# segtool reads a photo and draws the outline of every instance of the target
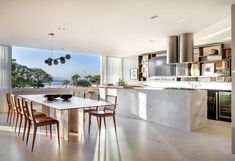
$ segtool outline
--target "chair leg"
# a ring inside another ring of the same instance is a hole
[[[89,114],[89,123],[88,132],[90,133],[91,120],[91,114]]]
[[[22,140],[24,141],[25,134],[27,125],[27,118],[25,118],[24,127],[23,137]]]
[[[17,128],[19,117],[19,112],[18,114],[17,112],[16,117],[15,129],[15,133]]]
[[[13,112],[11,109],[10,113],[8,125],[11,126],[12,120],[13,113],[12,115],[12,111]]]
[[[13,113],[13,119],[11,123],[12,128],[14,125],[15,120],[15,116],[16,114],[14,110]]]
[[[83,110],[83,121],[85,124],[85,112]]]
[[[23,117],[24,116],[20,115],[20,122],[19,126],[18,137],[20,134],[21,127],[22,123]]]
[[[105,130],[106,128],[106,118],[104,116],[103,121],[104,119]]]
[[[115,133],[117,133],[116,126],[116,122],[115,115],[113,115],[113,119],[115,131]]]
[[[99,136],[101,132],[101,122],[102,118],[99,118],[99,125],[98,123],[99,129]],[[98,118],[98,117],[97,116],[97,118]]]
[[[58,143],[60,146],[60,141],[59,128],[59,123],[57,123],[57,131]]]
[[[36,137],[37,130],[37,126],[35,126],[34,129],[33,139],[31,151],[33,151],[35,141]]]
[[[26,146],[28,144],[29,134],[30,134],[31,122],[29,120],[28,125],[28,131],[26,141]]]
[[[50,135],[50,140],[52,140],[52,132],[51,125],[49,125]]]
[[[9,123],[9,119],[11,111],[9,108],[7,118],[7,123]]]
[[[46,136],[48,136],[48,130],[46,125]]]

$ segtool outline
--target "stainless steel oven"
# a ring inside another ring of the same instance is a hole
[[[230,92],[219,92],[218,110],[218,118],[221,119],[231,119],[231,97],[232,93]]]

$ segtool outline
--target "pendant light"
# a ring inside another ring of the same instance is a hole
[[[52,66],[54,63],[54,65],[58,65],[60,60],[61,65],[62,63],[63,65],[66,61],[66,58],[68,61],[71,57],[71,55],[69,54],[65,54],[67,55],[54,59],[52,58],[53,54],[53,40],[55,39],[53,39],[55,35],[54,33],[49,33],[48,36],[51,36],[51,57],[49,57],[49,58],[45,60],[45,63],[49,65],[50,66]],[[66,28],[63,28],[63,32],[65,29]],[[58,29],[61,30],[61,28]],[[62,48],[63,50],[65,49],[63,48]]]

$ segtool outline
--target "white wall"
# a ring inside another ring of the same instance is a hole
[[[8,46],[0,46],[0,113],[7,112],[6,99],[6,93],[9,92],[10,92],[11,86],[11,62],[12,48]]]
[[[105,72],[107,72],[106,67],[107,69],[107,57],[105,56],[100,56],[100,75],[101,75],[100,79],[100,83],[101,85],[106,84],[107,84],[107,76],[106,78],[107,73]]]
[[[134,80],[130,79],[130,70],[134,68],[138,68],[138,56],[133,56],[131,57],[124,57],[123,60],[123,77],[125,81],[129,84],[134,84],[139,83],[138,79]]]
[[[232,153],[234,153],[235,155],[235,4],[233,4],[232,7],[231,15],[232,19]]]
[[[139,83],[138,79],[134,80],[130,79],[130,70],[134,68],[138,68],[138,56],[126,57],[122,58],[118,57],[114,57],[102,56],[101,59],[101,67],[100,65],[101,73],[101,84],[108,84],[112,83],[112,84],[116,85],[119,79],[119,78],[123,78],[128,84],[132,84]]]
[[[104,72],[105,76],[105,78],[104,78],[106,82],[105,84],[110,84],[110,83],[115,85],[117,84],[119,79],[122,78],[123,78],[122,60],[122,58],[116,57],[106,57],[105,61],[102,63],[104,63],[103,68],[104,70],[105,68],[106,72]]]

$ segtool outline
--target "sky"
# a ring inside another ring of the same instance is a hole
[[[50,57],[51,57],[51,52],[50,50],[38,49],[31,48],[17,47],[13,47],[12,58],[15,59],[18,64],[24,65],[31,68],[40,68],[42,69],[55,78],[59,78],[71,80],[71,76],[75,74],[79,74],[80,76],[93,75],[100,74],[100,57],[99,55],[95,55],[82,53],[69,52],[53,51],[52,57],[54,58],[58,58],[67,54],[71,54],[71,59],[67,60],[65,64],[60,63],[57,65],[48,66],[44,61]]]

